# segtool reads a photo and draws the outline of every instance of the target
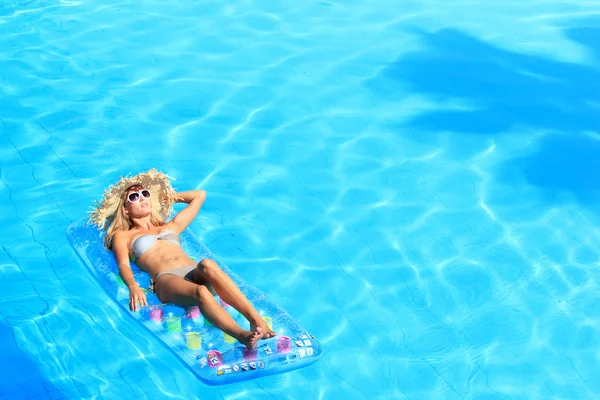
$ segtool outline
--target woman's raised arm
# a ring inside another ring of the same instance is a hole
[[[180,192],[176,194],[179,203],[180,202],[189,204],[175,216],[172,222],[178,231],[179,232],[184,231],[194,219],[202,206],[206,198],[206,192],[203,190],[194,190],[190,191]]]

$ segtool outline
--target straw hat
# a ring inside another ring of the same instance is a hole
[[[107,229],[113,220],[123,194],[125,190],[134,185],[140,185],[150,191],[152,208],[158,211],[165,219],[169,217],[172,211],[172,206],[176,201],[176,192],[172,187],[170,181],[172,178],[154,168],[131,177],[121,177],[117,183],[110,186],[105,190],[102,200],[95,202],[86,224],[94,224],[100,229]]]

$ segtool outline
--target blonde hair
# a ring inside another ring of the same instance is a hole
[[[125,203],[129,190],[137,186],[142,187],[140,184],[133,184],[124,190],[122,195],[119,201],[117,209],[113,217],[104,239],[104,244],[107,249],[112,250],[113,240],[115,234],[119,231],[126,231],[134,227],[133,223],[125,211]],[[161,226],[165,224],[165,219],[155,207],[153,207],[150,216],[150,221],[153,226]]]

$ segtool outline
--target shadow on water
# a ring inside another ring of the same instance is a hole
[[[0,313],[0,341],[2,352],[2,357],[0,357],[0,371],[2,371],[2,377],[0,380],[0,398],[5,399],[62,399],[75,398],[46,380],[38,367],[39,363],[34,361],[21,349],[17,345],[14,338],[13,329]]]
[[[592,21],[575,21],[580,25],[563,31],[566,37],[582,46],[590,56],[593,65],[586,65],[550,60],[535,56],[519,54],[496,47],[456,30],[442,30],[432,34],[420,32],[424,46],[423,50],[405,55],[383,69],[379,76],[366,84],[382,98],[397,99],[406,95],[406,90],[441,100],[459,100],[473,107],[469,110],[447,110],[427,111],[402,126],[415,128],[417,132],[438,131],[452,131],[476,135],[497,135],[514,128],[522,127],[554,132],[545,136],[532,146],[532,153],[522,158],[512,160],[502,167],[499,179],[509,183],[517,173],[529,183],[541,189],[550,202],[558,191],[569,191],[584,205],[591,207],[600,200],[600,70],[600,20]]]

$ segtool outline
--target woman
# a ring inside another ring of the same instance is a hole
[[[206,198],[205,190],[194,190],[176,193],[171,186],[168,177],[154,169],[130,178],[124,178],[104,192],[104,197],[90,216],[91,221],[106,230],[105,246],[113,251],[122,278],[130,292],[130,310],[137,311],[138,305],[147,306],[145,293],[135,281],[130,266],[130,260],[150,275],[156,295],[162,303],[173,303],[183,306],[198,306],[205,318],[218,328],[230,335],[249,348],[254,348],[259,340],[276,336],[231,279],[213,260],[204,259],[196,264],[181,248],[179,235],[195,218]],[[221,299],[239,311],[250,323],[250,332],[241,328],[213,296],[214,291]],[[175,202],[188,203],[172,220],[165,222]]]

